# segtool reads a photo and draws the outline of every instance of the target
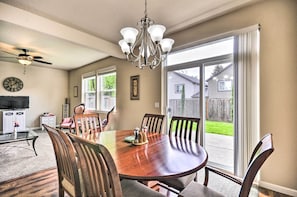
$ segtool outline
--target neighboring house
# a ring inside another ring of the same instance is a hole
[[[231,63],[230,65],[226,66],[222,71],[213,76],[208,79],[207,78],[208,88],[208,97],[209,99],[214,98],[230,98],[232,97],[233,79],[233,67]]]
[[[181,99],[183,88],[184,86],[185,95],[185,99],[194,98],[199,98],[200,86],[198,78],[181,73],[177,72],[170,72],[168,78],[170,81],[168,84],[169,88],[168,89],[168,97],[171,99]],[[206,88],[206,93],[207,91],[207,86]]]
[[[233,120],[232,115],[232,98],[233,76],[233,68],[232,63],[222,70],[208,79],[206,81],[205,94],[206,98],[206,111],[207,109],[206,118],[207,120],[224,121],[230,122]],[[170,110],[176,115],[183,115],[199,117],[199,107],[193,109],[193,106],[199,106],[200,99],[200,84],[198,78],[181,73],[177,72],[170,72],[168,77],[170,81],[168,83],[168,94]],[[182,98],[182,94],[183,90],[185,95],[183,104]]]
[[[232,112],[233,110],[232,94],[233,86],[233,68],[232,64],[231,64],[227,66],[222,70],[216,74],[207,79],[208,85],[208,98],[206,102],[206,108],[207,110],[206,119],[211,120],[232,122],[233,120]]]

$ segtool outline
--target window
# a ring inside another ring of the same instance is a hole
[[[114,105],[115,107],[116,95],[116,72],[109,72],[111,73],[102,74],[98,74],[98,104],[99,102],[98,110],[105,111],[109,111]]]
[[[177,94],[181,94],[184,87],[184,84],[176,84],[175,87],[175,93]]]
[[[231,80],[227,80],[225,81],[218,81],[218,91],[222,92],[225,91],[231,91],[232,89],[232,82]]]
[[[88,77],[84,78],[82,83],[83,85],[83,100],[87,109],[96,109],[96,77],[94,76],[90,76],[92,77]]]
[[[108,111],[113,107],[116,105],[116,72],[114,67],[106,69],[97,71],[97,74],[93,73],[89,74],[85,74],[82,79],[82,91],[83,93],[82,102],[85,103],[86,109],[93,110],[104,111]]]

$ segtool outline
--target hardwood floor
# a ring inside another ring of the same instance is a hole
[[[58,196],[58,180],[56,168],[52,168],[52,169],[45,170],[26,176],[11,180],[0,183],[0,196],[3,197],[19,197],[30,196],[34,197],[49,196]]]
[[[58,197],[58,178],[56,168],[49,169],[34,173],[30,175],[21,177],[16,179],[14,179],[0,183],[0,196],[3,197],[29,197],[27,196],[34,197]],[[160,192],[169,197],[177,197],[177,195],[171,192],[167,192],[164,188],[160,188]],[[65,192],[65,197],[69,197],[68,196]]]
[[[14,179],[0,183],[0,196],[3,197],[28,197],[26,196],[35,197],[54,197],[58,196],[58,178],[56,168],[49,169],[34,173],[33,174]],[[287,197],[287,195],[282,194],[261,188],[259,190],[259,197]],[[175,193],[169,191],[163,188],[158,188],[160,192],[168,197],[178,197]],[[68,196],[65,192],[65,197],[69,197]]]

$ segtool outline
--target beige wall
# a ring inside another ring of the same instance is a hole
[[[161,81],[160,68],[153,70],[148,70],[146,69],[142,70],[137,68],[129,62],[116,58],[111,57],[101,61],[97,62],[76,70],[70,71],[70,90],[73,86],[77,86],[81,87],[81,78],[82,74],[94,71],[104,67],[112,66],[116,66],[117,72],[117,92],[116,111],[114,117],[113,128],[116,129],[132,129],[140,126],[142,118],[145,113],[160,113],[160,108],[155,108],[153,103],[157,102],[161,103]],[[130,100],[130,76],[134,75],[140,75],[140,100]],[[81,93],[79,93],[79,97],[73,97],[73,93],[70,93],[70,98],[71,110],[73,107],[81,102]]]
[[[297,142],[297,132],[296,128],[297,116],[297,89],[296,85],[297,77],[297,0],[267,0],[257,4],[234,12],[178,33],[169,36],[176,40],[175,46],[181,45],[210,37],[215,35],[249,26],[258,23],[261,25],[260,39],[260,120],[261,136],[268,132],[272,132],[275,146],[275,151],[272,156],[263,167],[261,175],[262,181],[297,190]]]
[[[32,65],[28,66],[27,71],[25,75],[23,73],[23,66],[17,63],[13,63],[5,62],[0,61],[0,80],[1,84],[0,89],[0,95],[11,96],[30,96],[30,108],[26,110],[26,126],[30,128],[35,127],[39,127],[39,116],[45,112],[49,112],[54,113],[57,117],[57,123],[61,122],[62,112],[62,105],[68,95],[68,72],[54,69],[36,67]],[[2,83],[5,78],[11,76],[16,77],[21,79],[24,83],[24,87],[21,91],[17,92],[8,92],[3,88]],[[0,130],[2,130],[2,119],[0,124]]]

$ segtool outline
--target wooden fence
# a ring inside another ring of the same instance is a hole
[[[207,99],[206,102],[206,120],[232,122],[233,120],[232,112],[233,113],[232,99],[217,98],[213,98],[211,99]],[[184,104],[184,108],[182,107],[182,103],[180,99],[171,99],[170,98],[169,103],[171,114],[173,114],[176,116],[200,117],[200,101],[197,99],[185,99]]]

